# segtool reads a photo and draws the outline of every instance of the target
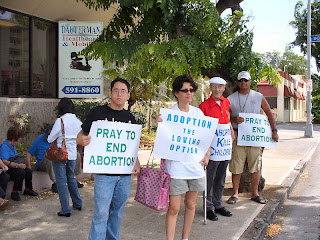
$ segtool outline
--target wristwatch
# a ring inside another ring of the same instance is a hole
[[[275,129],[272,129],[272,132],[275,131],[277,132],[279,130]]]

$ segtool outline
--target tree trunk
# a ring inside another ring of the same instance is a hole
[[[240,5],[239,4],[244,0],[219,0],[217,4],[216,5],[217,10],[220,16],[226,9],[230,8],[234,8],[231,10],[235,11],[233,10],[238,10],[242,12],[240,9],[241,9]]]

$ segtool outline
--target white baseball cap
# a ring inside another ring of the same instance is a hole
[[[245,71],[241,71],[238,75],[237,79],[239,80],[243,78],[249,80],[251,80],[251,76],[250,76],[249,72]]]
[[[223,79],[219,77],[214,77],[210,79],[209,82],[211,84],[219,84],[226,85],[226,81]]]

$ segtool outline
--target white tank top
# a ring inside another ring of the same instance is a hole
[[[243,95],[238,92],[238,91],[230,95],[228,98],[230,102],[230,108],[231,116],[238,116],[240,112],[245,113],[253,113],[260,114],[263,95],[260,93],[253,90],[250,90],[249,94]],[[238,124],[234,122],[232,122],[232,124],[233,128],[237,129],[238,128]]]

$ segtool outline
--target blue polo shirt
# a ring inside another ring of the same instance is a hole
[[[28,153],[33,156],[35,156],[37,161],[36,162],[35,168],[37,171],[40,161],[45,158],[45,153],[49,146],[50,146],[50,142],[49,144],[46,137],[47,135],[44,133],[43,133],[35,139],[31,146],[28,150]]]
[[[8,140],[5,140],[0,146],[0,159],[3,160],[7,160],[11,157],[13,157],[17,155],[17,152],[16,147],[11,145]]]

